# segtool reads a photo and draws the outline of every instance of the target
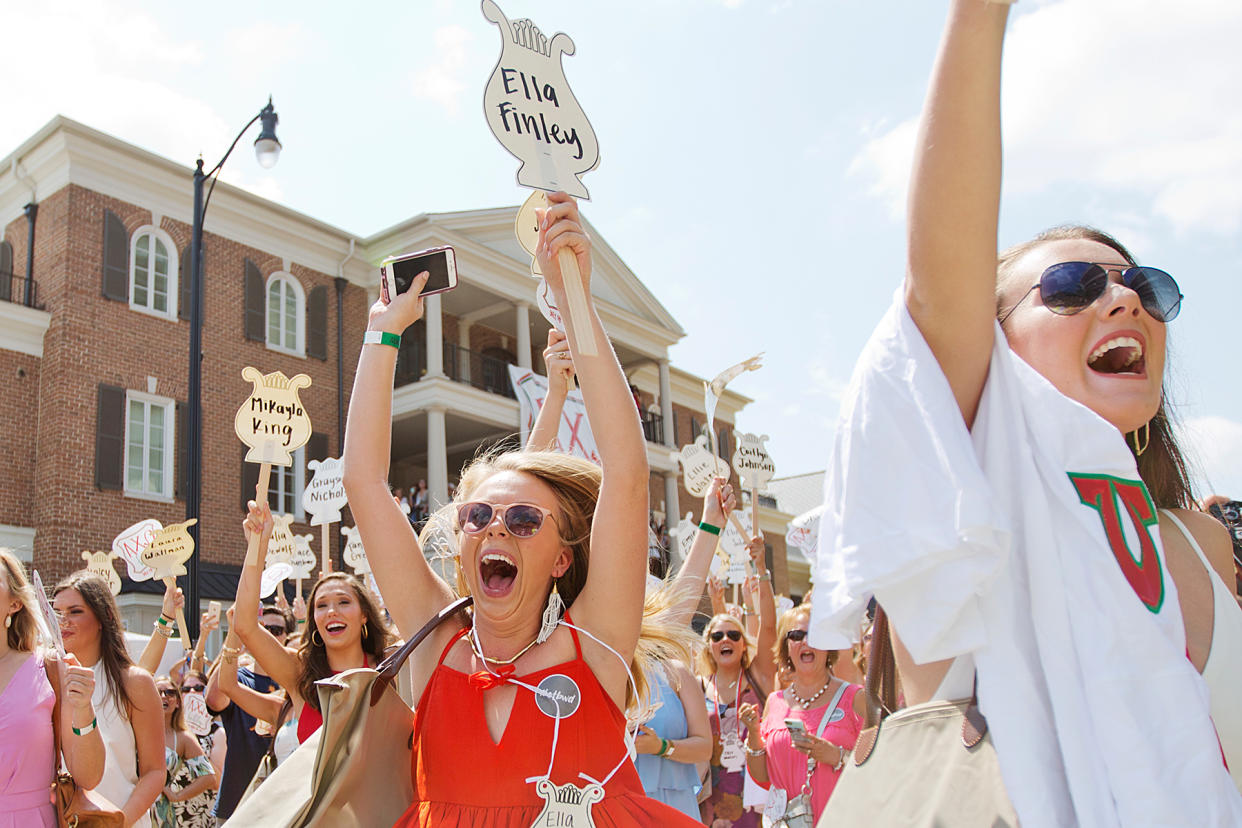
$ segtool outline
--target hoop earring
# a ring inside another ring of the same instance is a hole
[[[1142,431],[1141,446],[1140,443],[1139,428],[1128,435],[1136,458],[1142,455],[1147,449],[1149,445],[1150,435],[1150,421],[1141,427]]]
[[[368,635],[368,629],[367,622],[365,618],[362,627],[362,638],[364,642]]]
[[[324,646],[323,641],[321,636],[317,642],[315,637],[318,633],[317,627],[312,630],[310,638],[313,645],[320,646],[320,647]]]

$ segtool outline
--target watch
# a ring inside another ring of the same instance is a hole
[[[676,749],[675,743],[669,739],[667,751],[663,754],[663,758],[670,759],[673,757]]]

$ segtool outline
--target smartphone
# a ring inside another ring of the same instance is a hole
[[[218,622],[221,611],[221,603],[218,601],[210,601],[208,607],[208,617],[213,623]]]
[[[804,724],[802,721],[794,719],[785,719],[784,724],[791,734],[791,736],[805,736],[807,732]]]
[[[381,294],[385,305],[397,296],[409,290],[415,278],[424,270],[430,274],[421,294],[425,296],[445,292],[456,287],[458,282],[455,252],[451,246],[443,246],[417,252],[388,257],[380,264],[381,284]]]

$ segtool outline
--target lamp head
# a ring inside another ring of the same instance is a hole
[[[269,95],[269,103],[260,111],[261,131],[254,143],[257,161],[265,169],[271,169],[277,162],[282,146],[276,136],[275,129],[278,119]]]

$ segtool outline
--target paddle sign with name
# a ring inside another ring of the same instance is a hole
[[[736,432],[735,436],[737,441],[737,447],[732,458],[733,468],[737,473],[742,486],[754,494],[765,489],[775,473],[774,463],[766,450],[767,435],[760,436],[748,433]]]
[[[342,527],[341,532],[347,538],[343,555],[345,561],[360,576],[370,573],[370,568],[360,534],[356,527]]]
[[[243,460],[260,464],[255,501],[267,502],[271,465],[290,466],[293,462],[293,452],[305,445],[313,432],[310,419],[299,397],[299,389],[311,386],[311,378],[303,373],[290,378],[280,371],[264,374],[256,368],[247,365],[242,371],[242,377],[253,384],[252,392],[236,413],[234,422],[236,435],[249,449]],[[251,538],[247,548],[246,565],[256,565],[259,539],[257,534]]]
[[[148,544],[142,550],[140,554],[141,561],[153,571],[151,578],[161,580],[168,589],[175,589],[175,577],[188,574],[184,564],[194,553],[194,540],[188,531],[189,527],[197,523],[196,517],[183,522],[162,527],[153,533]],[[184,644],[188,649],[190,639],[183,609],[177,609],[177,624]]]
[[[312,515],[310,523],[321,527],[321,568],[325,573],[331,570],[329,524],[338,522],[342,519],[341,508],[347,504],[347,497],[344,489],[342,463],[339,458],[327,458],[321,461],[315,460],[309,461],[306,467],[315,473],[303,496],[303,508]]]
[[[298,597],[302,598],[302,579],[314,578],[314,570],[317,560],[311,545],[314,535],[307,534],[303,535],[293,535],[295,550],[289,562],[292,569],[290,576],[296,580],[296,593]]]
[[[138,522],[121,531],[112,541],[112,552],[125,562],[130,579],[136,582],[150,580],[155,572],[142,561],[141,554],[154,536],[163,526],[158,520],[147,519]]]
[[[273,527],[266,556],[265,565],[269,567],[275,563],[289,563],[292,559],[296,548],[294,538],[290,528],[295,516],[290,514],[273,514]]]
[[[728,479],[732,471],[724,460],[715,456],[708,448],[708,439],[706,435],[701,434],[696,437],[694,442],[683,446],[679,452],[670,452],[671,456],[682,465],[684,485],[688,492],[695,497],[703,497],[707,492],[713,477],[718,476]]]
[[[183,721],[188,730],[198,736],[206,736],[210,731],[213,718],[206,705],[205,697],[199,693],[187,693],[182,696],[183,710]]]
[[[599,165],[599,149],[594,130],[569,87],[562,64],[562,56],[575,54],[574,42],[565,32],[547,38],[530,19],[509,20],[493,0],[482,0],[483,16],[499,27],[503,50],[484,90],[484,111],[489,127],[502,146],[522,163],[516,175],[519,185],[550,192],[563,191],[576,198],[590,198],[581,176]],[[565,247],[556,256],[564,278],[569,317],[580,353],[591,357],[598,354],[587,318],[585,290],[574,253]]]
[[[119,595],[122,587],[121,580],[112,562],[118,556],[114,553],[108,552],[96,552],[84,551],[80,554],[86,562],[86,570],[92,574],[96,575],[107,582],[110,590],[114,596]]]

